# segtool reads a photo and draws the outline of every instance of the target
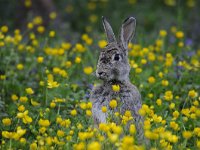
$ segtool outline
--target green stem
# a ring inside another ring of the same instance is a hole
[[[59,115],[60,109],[60,105],[59,103],[57,114]]]
[[[10,139],[9,149],[13,148],[12,147],[12,139]]]

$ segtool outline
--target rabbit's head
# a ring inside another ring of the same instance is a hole
[[[129,66],[128,57],[128,44],[131,39],[132,39],[135,29],[136,24],[136,20],[132,17],[127,18],[123,23],[120,31],[120,35],[118,40],[116,40],[115,36],[111,27],[108,21],[103,17],[102,18],[103,25],[106,33],[108,43],[106,47],[101,50],[99,58],[96,72],[96,76],[100,79],[104,80],[105,81],[124,81],[129,80],[130,64]]]

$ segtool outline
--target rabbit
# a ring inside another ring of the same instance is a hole
[[[128,44],[131,40],[134,34],[136,25],[136,19],[132,17],[127,18],[123,23],[121,29],[119,40],[116,40],[115,36],[111,27],[111,26],[104,16],[102,19],[103,26],[107,37],[107,45],[101,50],[100,55],[98,61],[96,72],[96,77],[103,81],[103,83],[94,87],[91,92],[90,96],[90,100],[92,103],[92,112],[94,123],[97,128],[100,123],[107,123],[106,118],[108,117],[108,113],[103,113],[101,107],[106,106],[108,110],[110,109],[109,104],[112,99],[116,99],[116,97],[119,97],[121,105],[119,106],[120,114],[124,114],[126,110],[131,111],[133,117],[137,132],[137,136],[139,140],[143,139],[143,117],[139,115],[139,110],[142,105],[140,92],[138,90],[129,80],[130,65],[128,59]],[[112,85],[116,85],[116,84],[120,86],[120,91],[116,92],[112,90]]]

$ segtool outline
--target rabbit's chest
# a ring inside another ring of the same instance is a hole
[[[117,92],[105,90],[103,90],[103,91],[100,97],[101,97],[101,101],[100,99],[101,105],[105,106],[109,106],[111,100],[117,100],[118,104],[121,105],[125,104],[126,103],[126,99],[131,97],[131,94],[129,92],[125,92],[121,91],[122,92]]]

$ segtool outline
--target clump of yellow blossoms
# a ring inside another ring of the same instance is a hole
[[[113,99],[114,100],[111,100],[109,104],[112,109],[117,107],[117,101]]]
[[[93,68],[89,66],[84,68],[84,73],[88,75],[89,75],[93,72]]]
[[[120,86],[118,85],[112,85],[112,90],[115,92],[119,92],[120,90]]]

